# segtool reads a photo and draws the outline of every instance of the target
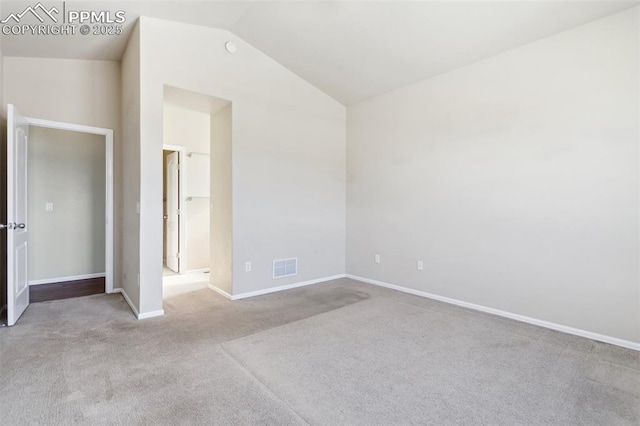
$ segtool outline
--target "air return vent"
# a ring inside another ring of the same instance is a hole
[[[273,263],[273,279],[287,277],[297,275],[297,258],[292,258],[288,259],[274,260]]]

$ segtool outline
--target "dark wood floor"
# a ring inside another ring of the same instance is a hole
[[[30,303],[71,298],[103,293],[105,292],[105,277],[95,278],[57,283],[34,285],[29,287]]]

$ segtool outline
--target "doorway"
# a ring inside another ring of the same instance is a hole
[[[5,268],[6,300],[7,325],[14,325],[31,301],[42,300],[40,293],[50,285],[52,290],[50,300],[85,295],[95,291],[113,293],[113,130],[23,117],[13,106],[9,104],[7,126],[6,187],[6,214],[2,223],[7,250]]]
[[[81,132],[35,126],[29,126],[27,188],[27,222],[29,226],[28,247],[28,269],[30,302],[38,302],[83,296],[105,292],[106,268],[106,177],[105,172],[106,154],[106,136]]]
[[[166,298],[207,287],[209,279],[210,215],[209,182],[210,158],[209,154],[210,136],[209,115],[189,108],[178,102],[172,102],[172,98],[165,102],[163,124],[164,128],[163,163],[163,293]]]
[[[163,185],[163,295],[167,298],[207,287],[209,280],[209,223],[210,211],[209,188],[209,171],[210,163],[209,150],[210,128],[208,115],[191,109],[179,102],[173,102],[169,99],[164,106]]]
[[[163,109],[163,256],[163,295],[164,299],[210,287],[212,272],[210,268],[217,241],[229,247],[221,256],[231,259],[230,248],[225,235],[212,232],[216,224],[213,203],[213,189],[218,182],[213,179],[216,159],[212,157],[216,128],[215,123],[217,114],[231,105],[229,101],[165,85]],[[230,169],[230,159],[225,158],[226,168]],[[230,209],[229,202],[225,199],[225,207]]]

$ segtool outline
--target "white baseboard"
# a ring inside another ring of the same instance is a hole
[[[139,314],[137,317],[139,320],[152,318],[157,317],[164,316],[165,313],[163,309],[159,310],[158,310]]]
[[[72,276],[54,278],[35,280],[29,281],[29,286],[36,285],[46,284],[57,283],[89,279],[95,278],[106,277],[106,273],[97,273]]]
[[[640,343],[617,338],[596,333],[525,316],[463,301],[433,294],[376,280],[350,274],[346,274],[347,278],[399,291],[410,294],[435,300],[450,304],[467,308],[482,312],[491,314],[534,325],[602,342],[638,351],[640,351]]]
[[[234,300],[232,295],[231,295],[225,291],[217,287],[210,283],[208,284],[208,288],[218,293],[224,297],[230,300]]]
[[[123,288],[115,288],[112,293],[120,293],[123,297],[136,317],[137,318],[139,314],[136,308],[126,292]]]
[[[117,288],[113,290],[113,293],[120,293],[123,297],[136,317],[137,319],[139,315],[139,313],[137,309],[131,300],[126,292],[123,288]]]
[[[197,269],[184,271],[179,273],[179,275],[183,275],[199,273],[207,273],[211,270],[208,268],[200,268],[202,269]]]
[[[115,288],[112,293],[121,293],[123,297],[138,320],[156,317],[164,315],[164,310],[159,310],[140,314],[135,306],[126,292],[123,288]]]
[[[301,287],[316,284],[341,278],[345,278],[345,274],[336,275],[302,282],[301,282],[260,290],[232,295],[210,284],[209,283],[209,288],[217,292],[230,300],[238,300],[287,290]]]

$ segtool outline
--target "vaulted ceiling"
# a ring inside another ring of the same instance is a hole
[[[345,1],[324,2],[304,1],[295,2],[243,1],[66,1],[64,7],[68,10],[124,10],[127,18],[124,34],[117,36],[84,35],[62,36],[3,35],[1,39],[3,55],[8,56],[45,57],[78,59],[119,60],[134,22],[142,15],[228,30],[256,47],[337,100],[346,105],[422,80],[638,5],[637,1]],[[36,2],[2,1],[0,12],[3,19],[11,13],[19,13]],[[62,2],[42,1],[45,6],[62,8]]]

